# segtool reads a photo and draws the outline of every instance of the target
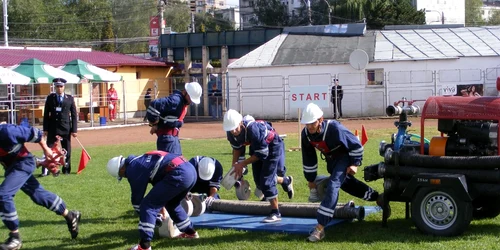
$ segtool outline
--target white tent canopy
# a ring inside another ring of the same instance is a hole
[[[26,85],[30,83],[31,79],[21,74],[6,68],[2,67],[0,67],[0,84],[11,84]]]

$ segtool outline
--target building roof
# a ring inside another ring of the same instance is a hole
[[[299,34],[282,34],[278,36],[230,64],[228,68],[239,68],[298,65],[309,64],[347,64],[351,53],[357,49],[363,49],[368,55],[369,62],[441,59],[445,59],[474,56],[500,56],[500,27],[469,27],[416,29],[367,31],[364,36],[343,37],[323,35]]]
[[[75,49],[53,48],[41,48],[19,47],[0,47],[0,65],[5,67],[15,65],[23,61],[31,58],[35,58],[55,67],[64,65],[66,63],[73,60],[78,59],[82,60],[99,67],[139,66],[155,66],[164,67],[168,66],[164,62],[152,61],[117,53],[97,51],[92,51],[88,49]]]

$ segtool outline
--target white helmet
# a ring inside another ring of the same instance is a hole
[[[309,103],[303,111],[300,123],[303,124],[309,124],[314,122],[323,116],[323,112],[320,107],[313,103]]]
[[[236,129],[240,124],[242,120],[242,115],[235,110],[231,109],[229,109],[225,114],[223,120],[223,129],[226,131],[230,131]]]
[[[212,178],[215,171],[215,162],[212,158],[208,157],[205,157],[199,161],[198,167],[199,177],[203,180],[207,181],[211,179]]]
[[[124,160],[123,156],[119,155],[121,156],[114,157],[108,161],[107,166],[107,170],[110,175],[118,179],[119,180],[121,180],[121,178],[119,175],[119,171],[120,169],[123,165],[125,161]]]
[[[190,82],[185,84],[185,89],[189,95],[192,102],[196,104],[199,104],[200,102],[200,98],[202,94],[202,89],[199,83],[195,82]]]
[[[253,116],[249,115],[245,115],[242,119],[242,120],[247,122],[251,121],[255,121],[255,118]]]

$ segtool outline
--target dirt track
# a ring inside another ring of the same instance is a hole
[[[139,126],[127,127],[93,130],[78,131],[78,138],[85,147],[99,145],[111,145],[141,142],[154,142],[157,136],[149,134],[149,127],[145,125]],[[225,133],[222,128],[222,121],[216,122],[195,122],[187,123],[181,128],[180,137],[183,138],[199,139],[216,138],[221,138],[225,137]],[[367,130],[382,128],[394,128],[394,119],[374,119],[372,120],[342,120],[341,123],[351,130],[359,129],[363,124]],[[273,125],[280,134],[295,133],[299,133],[299,124],[296,122],[273,122]],[[80,147],[76,141],[72,139],[72,145],[75,149]]]

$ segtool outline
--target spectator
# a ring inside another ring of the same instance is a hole
[[[216,119],[220,116],[222,112],[219,112],[219,107],[221,107],[221,103],[222,95],[221,91],[218,89],[216,81],[211,85],[212,87],[210,91],[209,90],[210,110],[212,118],[212,119]]]
[[[331,94],[331,101],[333,104],[334,115],[334,119],[337,119],[342,118],[342,105],[343,93],[342,86],[339,85],[339,81],[338,79],[334,79],[334,86],[332,87]]]
[[[116,118],[116,113],[118,101],[118,95],[113,83],[112,84],[111,82],[110,87],[107,93],[108,103],[110,117],[110,121],[114,121]]]
[[[152,98],[151,93],[152,89],[150,88],[148,88],[144,97],[144,103],[146,110],[147,110],[151,102]],[[147,118],[145,114],[143,121],[146,122],[147,120]]]

